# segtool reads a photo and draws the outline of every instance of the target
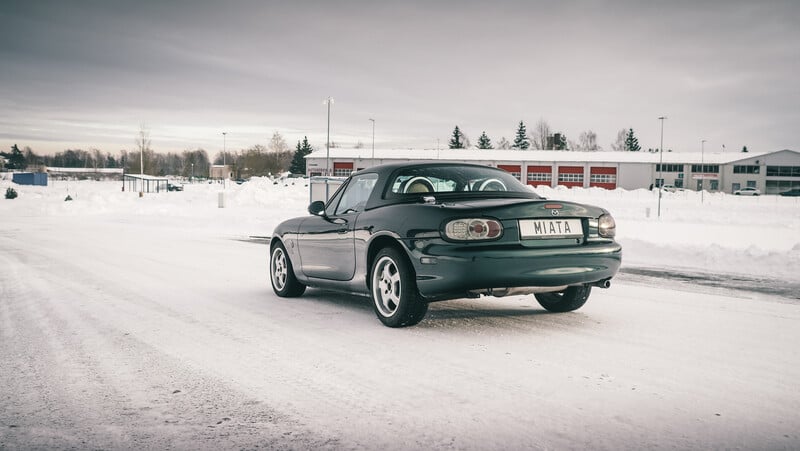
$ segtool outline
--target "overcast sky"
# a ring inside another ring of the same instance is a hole
[[[327,121],[324,99],[332,95],[331,139],[347,148],[359,141],[371,147],[372,117],[375,121],[376,148],[435,148],[437,139],[445,147],[455,124],[475,143],[482,130],[496,143],[504,136],[511,142],[520,119],[532,130],[540,118],[574,141],[586,129],[597,133],[599,144],[608,150],[621,128],[633,128],[643,149],[659,147],[660,116],[665,116],[664,149],[699,152],[701,139],[707,140],[705,151],[739,151],[745,144],[751,151],[800,150],[800,1],[543,2],[537,1],[171,1],[56,1],[1,0],[0,11],[0,149],[29,146],[37,153],[96,148],[109,152],[132,148],[141,123],[149,129],[153,148],[160,152],[205,148],[212,156],[223,148],[222,131],[226,131],[229,151],[267,143],[274,132],[280,132],[292,147],[306,134],[314,146],[324,149]]]

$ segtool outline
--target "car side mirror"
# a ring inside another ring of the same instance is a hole
[[[324,215],[325,207],[325,203],[322,201],[314,201],[309,205],[308,210],[310,214],[319,216],[320,215]]]

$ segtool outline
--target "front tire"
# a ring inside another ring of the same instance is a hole
[[[591,286],[572,286],[561,292],[545,293],[536,293],[535,296],[540,305],[547,310],[553,312],[568,312],[576,310],[583,306],[588,299],[591,291]]]
[[[388,247],[380,250],[376,256],[370,272],[370,281],[371,295],[376,314],[383,324],[389,327],[403,327],[415,325],[423,319],[428,310],[428,303],[423,300],[418,292],[413,269],[405,256],[395,248]]]
[[[274,292],[281,297],[297,297],[304,293],[306,286],[299,282],[294,273],[291,261],[287,254],[285,247],[279,240],[272,247],[269,266],[270,272],[270,278]]]

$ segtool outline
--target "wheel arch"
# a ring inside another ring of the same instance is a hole
[[[381,235],[375,237],[369,242],[366,255],[366,278],[367,288],[371,290],[371,282],[369,274],[374,263],[377,255],[380,250],[386,247],[392,247],[398,250],[406,258],[413,273],[415,274],[415,269],[412,261],[409,255],[408,251],[398,238],[390,235]]]

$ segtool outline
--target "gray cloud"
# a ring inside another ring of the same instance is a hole
[[[621,128],[634,127],[644,148],[658,146],[659,116],[666,114],[665,145],[676,150],[697,150],[701,138],[735,150],[743,145],[758,151],[800,147],[792,127],[797,122],[800,93],[794,80],[800,64],[800,34],[793,26],[800,18],[800,8],[793,2],[678,2],[643,4],[639,2],[325,2],[193,2],[55,1],[47,2],[4,2],[0,7],[0,57],[3,63],[0,73],[0,148],[16,143],[50,152],[69,147],[97,147],[111,151],[130,146],[141,121],[151,125],[153,141],[163,151],[197,147],[218,150],[221,130],[230,130],[229,145],[242,147],[266,142],[277,129],[291,142],[307,134],[321,145],[326,123],[324,97],[334,96],[332,131],[334,141],[367,140],[372,128],[367,118],[376,118],[377,141],[385,146],[432,147],[438,137],[443,144],[456,123],[474,139],[484,130],[495,140],[512,137],[517,121],[524,120],[531,128],[541,117],[573,139],[586,129],[594,130],[606,148]]]

